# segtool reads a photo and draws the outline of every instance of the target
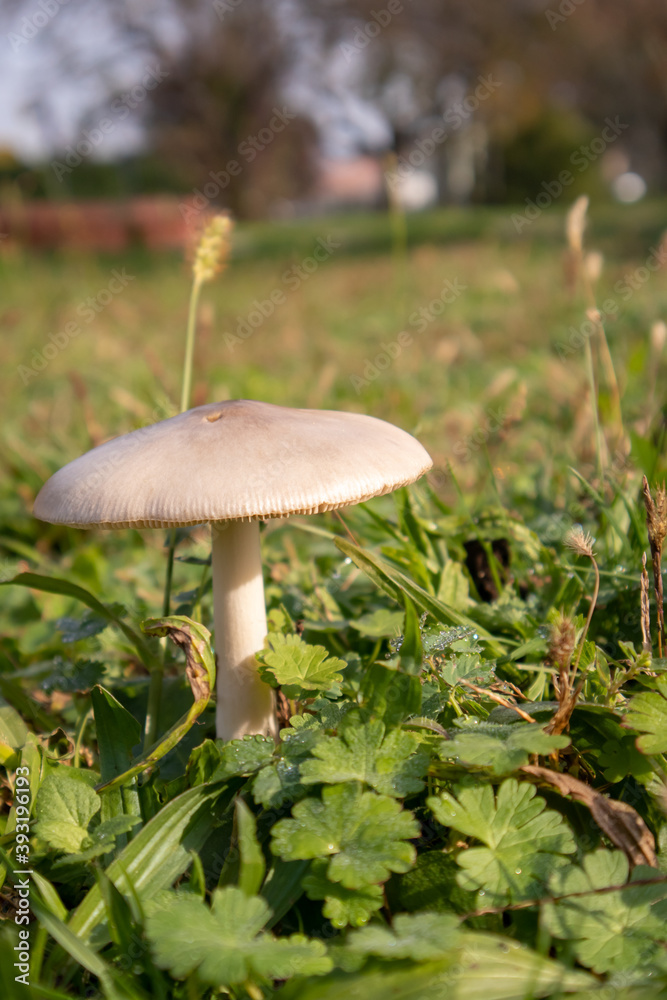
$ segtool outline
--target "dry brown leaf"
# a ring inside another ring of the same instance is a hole
[[[588,785],[566,774],[555,772],[543,767],[531,765],[524,765],[521,770],[538,778],[557,788],[562,795],[571,797],[587,806],[598,826],[615,845],[623,851],[633,866],[642,864],[657,867],[654,838],[644,821],[634,809],[626,803],[610,799],[595,790]]]

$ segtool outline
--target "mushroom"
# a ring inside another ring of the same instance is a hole
[[[170,527],[210,522],[212,530],[212,569],[217,680],[217,734],[226,740],[259,733],[277,735],[272,689],[259,678],[255,655],[262,647],[267,631],[260,546],[260,520],[316,513],[358,503],[414,482],[432,466],[430,456],[414,437],[383,420],[353,413],[288,408],[246,399],[201,405],[173,417],[105,442],[62,468],[45,483],[35,500],[34,513],[41,520],[79,528]]]

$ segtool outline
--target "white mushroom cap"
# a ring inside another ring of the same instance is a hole
[[[319,512],[354,504],[414,482],[432,466],[430,456],[416,439],[388,422],[355,413],[287,408],[247,399],[204,405],[104,443],[63,467],[46,482],[35,500],[34,513],[40,520],[82,528],[163,527],[233,520],[251,521]]]

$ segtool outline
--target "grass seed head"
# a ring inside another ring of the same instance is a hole
[[[223,268],[227,262],[231,246],[231,235],[233,224],[228,216],[220,214],[213,217],[205,227],[195,252],[193,267],[193,273],[196,281],[202,283],[212,280]]]
[[[579,254],[582,252],[583,242],[583,237],[586,221],[586,215],[589,202],[588,196],[582,194],[574,203],[568,212],[566,218],[566,234],[569,247],[574,253]]]
[[[569,668],[575,647],[576,631],[574,624],[571,618],[560,612],[551,626],[548,650],[548,656],[551,663],[558,667],[561,672],[565,671]]]
[[[643,476],[643,495],[646,512],[648,535],[652,553],[661,558],[664,540],[667,533],[667,493],[664,483],[655,489],[655,499],[652,495],[646,476]]]
[[[570,529],[565,536],[564,541],[566,546],[578,554],[593,559],[595,558],[593,548],[595,540],[589,533],[585,532],[581,525],[577,524]]]
[[[593,286],[597,283],[602,273],[604,259],[602,254],[597,251],[589,251],[584,258],[584,270],[589,283]]]
[[[667,339],[667,325],[661,320],[653,323],[650,330],[650,338],[651,352],[654,359],[658,359],[662,353]]]

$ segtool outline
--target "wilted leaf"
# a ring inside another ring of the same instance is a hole
[[[654,837],[639,814],[628,803],[608,798],[584,783],[564,773],[553,772],[545,768],[527,765],[521,769],[525,772],[534,775],[557,788],[564,795],[569,795],[588,806],[594,819],[600,828],[616,846],[622,849],[632,864],[647,864],[656,868],[655,843]]]

